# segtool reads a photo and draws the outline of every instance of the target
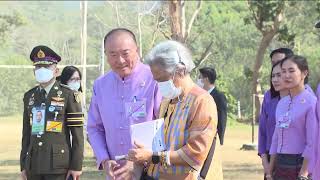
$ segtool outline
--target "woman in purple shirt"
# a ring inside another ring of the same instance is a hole
[[[279,102],[276,111],[276,125],[270,150],[271,157],[270,168],[271,172],[273,172],[273,180],[307,180],[309,173],[308,168],[309,162],[312,157],[312,145],[314,142],[315,134],[317,126],[317,122],[315,113],[316,99],[309,91],[305,89],[304,81],[307,81],[309,71],[307,62],[304,57],[294,55],[286,59],[281,63],[282,75],[285,87],[289,90],[289,96],[283,97]]]
[[[272,137],[275,127],[276,122],[275,119],[275,115],[276,107],[280,98],[288,95],[288,90],[285,89],[283,85],[283,81],[281,77],[281,67],[280,65],[281,61],[279,61],[272,66],[270,81],[270,86],[271,86],[270,90],[266,92],[265,96],[267,96],[270,98],[265,99],[262,106],[264,106],[260,114],[259,127],[259,134],[258,153],[262,160],[262,164],[265,172],[264,179],[266,180],[271,178],[270,167],[269,163],[270,159],[269,151],[271,145]]]

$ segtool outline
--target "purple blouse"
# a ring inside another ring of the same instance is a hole
[[[284,97],[279,101],[276,112],[276,126],[271,145],[270,154],[282,153],[283,154],[300,154],[307,159],[312,158],[313,151],[312,150],[312,146],[314,142],[317,128],[317,122],[315,110],[316,110],[316,97],[307,90],[305,90],[300,93],[291,99],[291,97],[289,96]]]

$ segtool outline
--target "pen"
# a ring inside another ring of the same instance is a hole
[[[115,159],[116,161],[123,160],[127,159],[129,157],[126,155],[118,155],[120,156],[115,156]]]

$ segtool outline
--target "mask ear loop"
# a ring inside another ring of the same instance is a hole
[[[172,84],[173,82],[175,77],[176,67],[173,74]],[[181,97],[180,99],[180,94],[178,97],[178,102],[181,103],[182,101]],[[173,83],[173,85],[174,85],[174,84]]]

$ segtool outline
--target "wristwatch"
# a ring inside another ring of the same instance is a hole
[[[297,178],[297,180],[309,180],[309,178],[307,177],[305,177],[301,175],[300,174]]]
[[[160,156],[158,152],[153,152],[152,159],[152,163],[154,164],[158,164],[160,161]]]

